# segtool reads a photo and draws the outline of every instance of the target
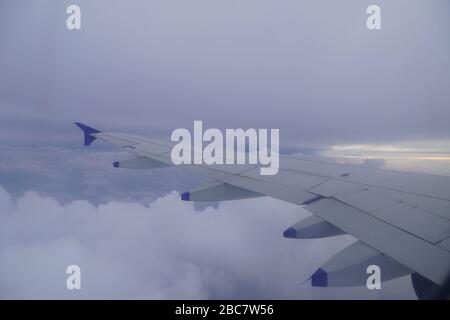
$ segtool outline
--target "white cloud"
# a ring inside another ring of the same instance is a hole
[[[166,299],[229,298],[298,298],[329,297],[326,291],[301,284],[324,260],[354,240],[347,236],[324,240],[295,240],[282,238],[282,230],[309,214],[300,207],[268,198],[264,198],[222,203],[219,209],[209,207],[201,212],[195,211],[193,204],[180,201],[177,192],[172,192],[148,205],[137,203],[113,201],[97,205],[81,200],[61,204],[50,197],[44,197],[33,191],[16,198],[11,197],[4,189],[0,187],[0,298],[6,299],[53,298],[72,299],[81,298],[137,298]],[[65,289],[66,267],[72,264],[80,265],[82,272],[82,291],[72,291]],[[331,297],[347,296],[354,297],[362,292],[369,298],[378,296],[358,287],[356,290],[331,291]],[[401,293],[394,288],[394,296]]]
[[[295,296],[299,294],[296,290],[285,292],[284,285],[293,279],[285,279],[283,267],[289,267],[291,256],[298,251],[294,243],[281,237],[283,226],[305,215],[298,207],[267,199],[241,201],[239,207],[232,203],[224,204],[220,210],[208,208],[202,213],[195,211],[192,204],[181,202],[175,191],[146,206],[138,203],[110,202],[96,206],[86,201],[74,201],[62,205],[52,198],[40,196],[37,192],[28,192],[14,200],[4,189],[0,189],[0,238],[0,298],[202,298],[251,296],[270,297],[285,295]],[[82,269],[82,290],[78,292],[70,291],[65,288],[65,268],[71,264],[79,264]],[[299,278],[294,280],[298,285],[303,275],[295,272]],[[273,268],[280,264],[283,268]]]

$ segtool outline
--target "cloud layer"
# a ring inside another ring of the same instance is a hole
[[[195,210],[193,204],[180,201],[177,192],[172,192],[147,205],[137,203],[113,201],[96,205],[82,199],[62,204],[50,197],[44,197],[33,191],[16,198],[0,187],[0,299],[56,298],[73,299],[81,298],[136,299],[214,299],[265,298],[269,299],[292,298],[340,298],[414,297],[408,284],[400,279],[388,284],[383,292],[370,292],[364,288],[323,290],[301,284],[325,259],[353,241],[351,237],[345,236],[334,239],[302,241],[282,238],[282,230],[309,214],[299,207],[269,198],[265,198],[222,203],[218,210],[210,207],[201,212]],[[82,290],[66,290],[66,267],[73,264],[80,265],[82,272]]]
[[[117,169],[112,166],[112,162],[132,158],[132,156],[115,148],[107,149],[102,148],[102,144],[97,144],[94,148],[88,149],[81,147],[77,149],[66,149],[50,147],[21,147],[5,145],[0,145],[0,184],[15,196],[19,196],[29,190],[35,190],[44,195],[50,196],[61,202],[83,199],[96,204],[113,200],[120,201],[148,203],[166,194],[172,190],[183,191],[204,181],[200,177],[177,170],[170,169],[148,170],[135,170]]]

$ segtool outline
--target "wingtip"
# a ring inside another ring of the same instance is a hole
[[[74,122],[75,125],[83,131],[84,131],[84,129],[85,125],[79,122]]]
[[[102,132],[94,128],[88,126],[80,122],[75,122],[75,123],[84,133],[84,145],[87,146],[91,144],[96,138],[95,136],[91,136],[93,135],[91,134],[100,133]]]
[[[86,133],[88,134],[93,133],[99,133],[102,132],[96,129],[86,125],[80,122],[75,122],[76,125],[82,130]]]

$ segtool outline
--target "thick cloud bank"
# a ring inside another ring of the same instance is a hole
[[[273,220],[280,208],[268,199],[257,202],[242,202],[239,210],[233,205],[224,207],[221,211],[209,210],[200,214],[194,210],[192,204],[179,201],[177,192],[171,193],[148,206],[135,203],[112,202],[96,206],[86,201],[74,201],[62,206],[53,199],[41,197],[35,192],[28,192],[18,199],[13,199],[3,188],[0,192],[1,223],[0,276],[1,298],[67,298],[71,297],[98,298],[204,298],[246,296],[245,290],[254,291],[256,286],[276,286],[283,292],[283,270],[289,267],[289,257],[286,250],[280,251],[282,227],[267,224],[267,219]],[[68,291],[65,287],[65,268],[71,264],[78,264],[82,270],[82,290],[78,292]],[[264,241],[265,253],[258,252],[253,244],[267,237],[268,232],[274,233],[274,242]],[[297,208],[285,204],[283,209],[287,222],[299,215]],[[267,274],[274,275],[272,260],[279,260],[279,273],[275,279],[266,278]],[[261,296],[273,297],[277,292],[262,292]],[[239,214],[243,219],[236,219]]]
[[[27,192],[22,197],[14,198],[4,188],[0,188],[0,299],[19,298],[170,298],[270,298],[379,297],[379,293],[369,292],[364,288],[334,291],[315,289],[301,283],[328,257],[352,241],[351,237],[340,237],[330,240],[307,241],[284,239],[281,235],[285,228],[308,215],[302,208],[267,198],[222,203],[218,210],[210,207],[201,212],[195,211],[194,205],[179,200],[177,192],[173,192],[147,205],[125,202],[112,202],[96,205],[79,200],[61,204],[52,198],[44,197],[33,191]],[[73,264],[81,266],[81,290],[66,290],[66,266]],[[392,287],[386,291],[391,295],[404,297],[404,290]]]

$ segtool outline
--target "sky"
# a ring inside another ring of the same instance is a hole
[[[444,0],[418,1],[376,1],[382,8],[382,30],[370,31],[366,28],[366,7],[374,1],[309,1],[238,0],[148,1],[137,0],[132,3],[117,0],[75,1],[82,9],[82,30],[70,31],[66,29],[66,7],[74,1],[21,1],[1,0],[0,5],[0,49],[1,138],[8,142],[46,144],[68,144],[76,141],[76,130],[67,125],[78,119],[108,130],[133,130],[138,132],[168,136],[175,127],[191,128],[194,120],[203,120],[207,126],[221,128],[247,127],[281,128],[283,145],[300,147],[349,143],[373,143],[428,139],[448,139],[450,50],[448,38],[450,4]]]
[[[328,258],[355,240],[348,236],[322,240],[294,241],[281,237],[284,230],[309,214],[301,208],[268,198],[202,205],[181,203],[176,195],[204,182],[201,178],[176,170],[138,171],[113,169],[111,163],[129,157],[125,152],[95,142],[89,149],[82,146],[82,137],[74,122],[79,120],[102,130],[129,132],[155,137],[169,137],[174,128],[193,128],[193,120],[202,120],[207,128],[279,128],[281,150],[314,155],[371,159],[370,165],[450,175],[450,90],[450,43],[448,39],[450,3],[445,0],[352,1],[198,0],[184,1],[52,0],[0,0],[0,244],[0,298],[415,298],[407,278],[385,283],[385,289],[375,293],[359,288],[323,290],[300,284]],[[87,284],[78,292],[66,291],[64,265],[79,262]],[[82,29],[77,31],[66,30],[66,7],[74,2],[82,8]],[[382,11],[382,30],[367,31],[365,9],[371,4],[378,4]]]

